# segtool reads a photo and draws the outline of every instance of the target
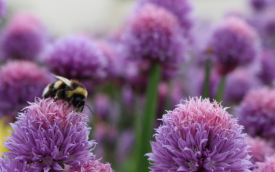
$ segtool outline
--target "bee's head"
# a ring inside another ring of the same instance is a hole
[[[75,96],[71,98],[71,102],[74,107],[77,108],[83,107],[85,104],[85,98],[82,96]]]

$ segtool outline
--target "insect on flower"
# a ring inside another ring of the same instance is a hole
[[[44,89],[43,94],[43,98],[54,98],[55,102],[57,100],[64,100],[69,102],[69,106],[73,105],[73,107],[77,110],[82,112],[85,105],[85,100],[87,97],[88,93],[84,85],[78,81],[76,80],[70,80],[61,76],[52,75],[59,79],[59,80],[50,84]]]

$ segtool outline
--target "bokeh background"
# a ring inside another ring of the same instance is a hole
[[[239,160],[226,166],[227,171],[236,171],[255,170],[259,167],[258,163],[272,163],[275,170],[275,81],[275,0],[176,0],[166,4],[169,0],[159,0],[160,4],[153,6],[151,0],[83,0],[79,1],[65,0],[7,0],[6,15],[1,13],[2,0],[0,1],[0,141],[6,141],[5,146],[14,150],[11,151],[0,144],[0,152],[10,152],[12,158],[16,157],[13,152],[19,144],[11,144],[18,139],[13,139],[18,132],[10,137],[10,123],[17,124],[27,122],[18,117],[18,112],[24,117],[29,115],[33,122],[41,122],[34,117],[41,115],[47,124],[48,115],[21,110],[41,95],[46,85],[57,80],[50,73],[81,81],[85,85],[89,93],[86,103],[92,110],[85,107],[83,113],[89,117],[89,122],[84,123],[84,130],[88,130],[87,126],[92,128],[83,141],[94,140],[98,143],[93,152],[99,161],[91,161],[95,163],[101,162],[102,168],[112,167],[116,172],[148,172],[148,157],[165,164],[169,167],[172,164],[161,157],[163,150],[168,153],[170,148],[168,134],[164,134],[165,142],[153,138],[157,132],[166,132],[161,126],[160,118],[166,118],[167,110],[173,110],[181,103],[182,114],[186,113],[188,124],[192,127],[191,122],[209,125],[219,128],[213,132],[233,132],[234,138],[226,134],[220,137],[235,147],[228,151],[228,146],[219,152],[225,151]],[[36,164],[43,162],[41,166],[51,162],[47,158],[51,157],[37,154],[38,160],[29,164]],[[151,151],[150,141],[161,142],[151,155],[143,156]],[[209,121],[212,116],[216,116],[222,124]],[[215,169],[215,156],[207,167]],[[195,168],[194,163],[180,159],[191,168]],[[3,157],[0,161],[0,171],[6,161]],[[168,127],[173,135],[174,130],[172,125],[165,123]],[[78,168],[64,162],[66,168]],[[220,160],[222,166],[231,160]],[[31,107],[39,111],[39,107],[32,103]],[[195,118],[187,118],[193,114],[199,116]],[[200,98],[190,98],[193,97],[210,98],[204,101]],[[209,154],[207,149],[200,155]],[[196,163],[209,160],[203,158]],[[169,153],[172,159],[177,156]],[[178,6],[184,10],[176,11]],[[201,104],[208,107],[201,109]],[[19,160],[10,162],[23,163]],[[197,149],[191,146],[196,154]],[[211,145],[222,143],[217,141]],[[175,151],[182,150],[176,147]],[[159,127],[158,131],[152,130]],[[17,155],[21,159],[25,157]],[[222,104],[217,105],[215,101]]]

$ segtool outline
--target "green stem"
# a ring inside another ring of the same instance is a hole
[[[224,90],[226,81],[226,75],[222,76],[222,78],[220,82],[216,98],[216,100],[218,103],[222,101],[223,97]]]
[[[211,71],[210,64],[210,60],[207,60],[205,64],[205,76],[204,81],[203,94],[203,98],[208,98],[209,96],[209,90],[210,74],[210,69]]]
[[[161,72],[160,66],[157,64],[153,64],[149,75],[148,86],[146,92],[146,102],[145,106],[144,113],[142,116],[141,123],[141,132],[138,131],[139,134],[137,142],[136,153],[136,161],[137,165],[135,169],[136,172],[148,172],[149,162],[145,156],[145,154],[151,152],[151,148],[150,141],[152,138],[153,128],[156,116],[157,102],[158,85],[159,83]]]

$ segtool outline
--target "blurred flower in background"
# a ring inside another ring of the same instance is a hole
[[[179,34],[180,29],[179,24],[175,16],[168,11],[161,7],[156,6],[151,4],[146,4],[140,8],[135,16],[130,20],[129,25],[129,30],[127,30],[124,36],[124,40],[128,50],[130,58],[134,60],[143,60],[161,63],[161,65],[169,67],[174,67],[178,65],[183,62],[184,58],[184,43]]]
[[[251,147],[247,149],[251,152],[249,152],[249,155],[251,155],[251,160],[250,160],[254,165],[257,162],[263,162],[267,159],[266,158],[271,156],[275,153],[271,143],[257,137],[255,138],[247,137],[246,139],[246,143]]]
[[[252,62],[256,59],[259,47],[259,42],[256,31],[241,19],[236,17],[229,17],[219,25],[213,33],[212,37],[209,42],[209,50],[213,55],[214,60],[216,64],[216,68],[218,72],[222,75],[224,75],[230,72],[240,65],[246,65]]]
[[[37,60],[43,51],[46,45],[47,41],[47,33],[45,28],[37,17],[29,13],[19,13],[14,16],[4,29],[1,35],[0,40],[0,47],[2,55],[0,59],[5,60],[13,59],[26,60]]]
[[[168,1],[160,0],[141,0],[139,1],[140,5],[153,4],[163,8],[172,13],[177,19],[181,29],[181,32],[184,34],[182,35],[190,39],[190,33],[193,23],[193,21],[191,17],[191,13],[193,8],[190,0],[172,0]]]
[[[37,97],[42,97],[42,93],[44,89],[51,81],[50,75],[45,68],[41,68],[36,64],[32,62],[24,61],[15,61],[6,63],[4,66],[1,66],[0,73],[0,117],[8,116],[13,122],[18,112],[22,110],[28,103],[26,102],[33,101]]]
[[[248,134],[253,137],[257,136],[271,141],[274,141],[275,132],[275,128],[273,127],[275,123],[275,90],[273,89],[266,88],[262,88],[260,89],[252,90],[247,93],[243,100],[240,104],[235,110],[235,113],[234,113],[239,120],[239,123],[244,126],[244,131]]]
[[[55,42],[49,47],[47,51],[44,55],[45,60],[49,68],[54,74],[59,75],[65,77],[69,79],[77,79],[85,85],[88,90],[91,90],[94,82],[102,79],[106,77],[106,73],[104,69],[107,64],[107,60],[103,57],[103,53],[100,51],[95,43],[87,37],[81,36],[70,36],[59,39]]]

